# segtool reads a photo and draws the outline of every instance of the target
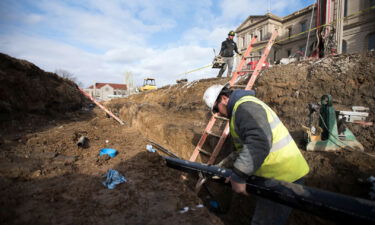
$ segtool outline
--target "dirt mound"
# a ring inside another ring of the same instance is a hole
[[[42,114],[52,114],[58,112],[64,113],[65,112],[80,109],[84,100],[84,98],[77,88],[76,84],[68,80],[62,78],[53,73],[43,71],[33,64],[23,60],[16,59],[0,53],[0,115],[3,120],[9,119],[17,114],[31,113]]]
[[[362,55],[355,54],[335,56],[319,60],[301,62],[297,62],[287,65],[282,65],[273,67],[265,71],[259,79],[255,86],[258,97],[269,104],[278,114],[289,129],[293,133],[295,138],[302,139],[301,125],[307,125],[308,116],[308,103],[319,103],[322,95],[329,94],[333,97],[333,104],[336,110],[347,110],[352,111],[351,106],[364,106],[370,108],[370,116],[366,119],[369,121],[375,121],[375,52],[373,51]],[[365,127],[349,124],[349,127],[368,152],[375,152],[375,126]]]

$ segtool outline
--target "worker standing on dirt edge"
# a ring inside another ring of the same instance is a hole
[[[230,119],[230,133],[233,139],[236,151],[230,155],[234,155],[233,172],[229,180],[235,192],[247,195],[245,181],[249,175],[254,175],[289,182],[303,184],[303,178],[309,171],[309,167],[289,132],[272,109],[263,102],[255,97],[253,91],[243,90],[230,90],[222,85],[213,85],[206,90],[204,94],[203,99],[208,106],[214,113],[219,112],[221,115]],[[292,209],[284,205],[273,202],[263,198],[257,197],[257,202],[254,214],[252,218],[251,225],[266,224],[285,224]]]
[[[235,51],[237,54],[242,55],[242,54],[238,52],[238,49],[236,44],[233,40],[235,33],[234,31],[230,31],[228,34],[228,38],[224,41],[222,42],[221,49],[219,55],[223,57],[224,63],[225,63],[222,68],[221,68],[217,77],[222,77],[222,76],[225,71],[227,66],[228,66],[227,78],[228,77],[230,77],[232,72],[233,65],[234,59],[233,57],[234,55],[233,51]]]

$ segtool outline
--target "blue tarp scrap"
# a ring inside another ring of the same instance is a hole
[[[102,182],[104,186],[105,186],[109,189],[114,189],[116,185],[122,183],[127,182],[126,178],[117,171],[112,169],[109,169],[106,174],[106,180]]]

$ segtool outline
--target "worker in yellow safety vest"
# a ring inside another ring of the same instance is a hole
[[[233,172],[229,180],[235,192],[247,195],[245,181],[249,175],[254,175],[288,182],[303,183],[303,178],[309,171],[308,165],[289,132],[272,109],[263,102],[254,96],[254,92],[246,90],[230,90],[222,85],[213,85],[206,90],[204,94],[203,99],[207,105],[214,113],[219,112],[221,116],[227,117],[230,121],[230,131],[235,147],[236,151],[231,154],[233,161]],[[285,224],[291,212],[292,208],[258,197],[257,203],[251,224]]]

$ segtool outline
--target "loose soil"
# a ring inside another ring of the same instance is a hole
[[[159,154],[146,151],[147,138],[154,140],[183,158],[188,159],[199,139],[210,115],[202,100],[203,91],[212,84],[226,83],[228,78],[216,78],[169,86],[106,103],[107,107],[120,117],[126,124],[122,126],[98,109],[88,110],[84,99],[72,83],[49,73],[45,73],[35,65],[0,54],[0,91],[10,98],[0,98],[1,125],[0,138],[0,224],[238,224],[249,224],[254,204],[253,196],[245,197],[232,193],[230,189],[216,184],[209,184],[210,189],[226,213],[209,212],[208,207],[196,208],[198,204],[207,203],[207,194],[203,190],[198,197],[193,190],[194,176],[182,181],[180,172],[166,167]],[[344,194],[368,199],[369,186],[363,182],[368,177],[375,174],[374,157],[374,144],[375,128],[356,125],[348,125],[365,148],[365,153],[356,151],[320,152],[308,152],[304,150],[302,126],[307,124],[308,102],[319,102],[320,97],[327,93],[333,95],[335,109],[346,109],[354,105],[370,107],[369,121],[374,121],[375,99],[375,54],[371,52],[364,55],[345,55],[312,61],[298,62],[265,70],[255,85],[257,96],[271,106],[279,115],[298,143],[311,169],[306,179],[306,185]],[[287,224],[335,224],[317,217],[294,210]],[[112,191],[103,186],[104,175],[108,169],[116,169],[129,181],[119,185]],[[97,157],[99,150],[105,147],[116,148],[120,153],[114,158]],[[82,134],[90,140],[88,148],[78,148],[76,142]],[[205,150],[211,151],[217,140],[214,136],[208,140]],[[12,87],[21,82],[25,94],[17,95]],[[37,99],[31,97],[37,85],[44,91]],[[231,144],[229,139],[219,159],[231,150]],[[187,205],[191,210],[185,213],[178,212]],[[208,160],[203,156],[199,156],[199,161]]]

